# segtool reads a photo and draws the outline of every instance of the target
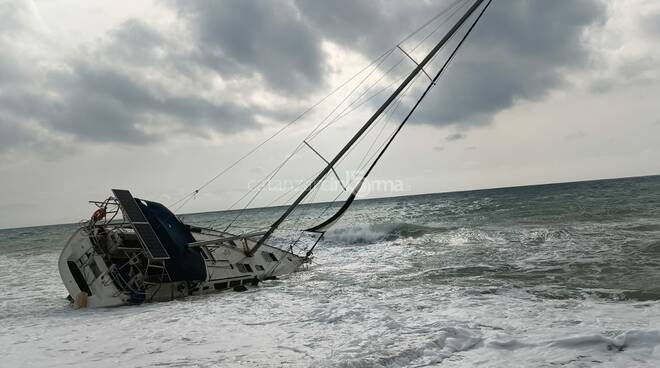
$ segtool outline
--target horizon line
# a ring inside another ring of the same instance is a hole
[[[431,192],[410,194],[386,196],[382,197],[364,198],[356,198],[356,202],[370,201],[399,198],[444,194],[464,193],[495,190],[553,185],[605,181],[655,177],[660,176],[660,172],[655,174],[637,175],[620,177],[585,179],[570,181],[550,182],[526,184],[507,186],[482,188],[466,189],[451,191]],[[270,206],[252,207],[241,209],[227,209],[206,211],[175,214],[177,216],[185,216],[225,212],[231,212],[249,210],[259,210],[286,207],[286,205],[278,205],[276,206]],[[14,227],[0,228],[0,231],[44,227],[74,225],[79,222],[72,222],[70,223],[44,224],[40,225],[33,225]],[[314,205],[332,203],[329,201],[316,202],[301,204],[300,206]]]

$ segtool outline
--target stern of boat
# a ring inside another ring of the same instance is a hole
[[[121,291],[117,288],[109,274],[109,270],[101,256],[95,251],[86,227],[81,227],[70,237],[60,255],[58,265],[60,275],[72,301],[79,307],[108,307],[126,304]]]

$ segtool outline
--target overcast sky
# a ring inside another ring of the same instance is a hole
[[[339,1],[238,1],[134,0],[130,1],[0,0],[0,228],[69,222],[88,217],[93,210],[86,201],[107,198],[111,188],[128,188],[137,196],[169,204],[192,191],[292,119],[454,0],[420,1],[343,0]],[[648,0],[496,0],[452,64],[373,174],[373,178],[404,184],[394,190],[366,190],[363,197],[425,193],[660,173],[660,1]],[[182,210],[186,212],[224,210],[281,161],[317,122],[314,115],[296,124],[246,162],[208,186]],[[359,114],[314,144],[330,157],[366,117]],[[302,158],[281,175],[306,177],[301,168],[320,164],[314,156]],[[251,205],[267,205],[280,194],[276,189]]]

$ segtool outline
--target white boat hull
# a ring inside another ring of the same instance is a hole
[[[60,274],[72,300],[77,305],[83,307],[108,307],[148,302],[167,301],[192,295],[198,295],[229,290],[242,290],[247,286],[256,286],[259,282],[295,272],[305,263],[305,258],[268,245],[263,245],[254,256],[246,256],[245,248],[254,246],[254,241],[245,238],[240,242],[231,242],[212,247],[200,247],[203,254],[206,278],[195,282],[185,281],[150,283],[142,290],[128,290],[113,271],[113,267],[94,246],[89,228],[83,226],[74,233],[67,242],[60,256],[58,265]],[[210,239],[211,235],[198,233],[193,235],[198,242]]]

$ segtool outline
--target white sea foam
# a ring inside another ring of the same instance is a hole
[[[318,256],[328,262],[283,280],[267,283],[246,293],[227,293],[142,306],[95,310],[71,310],[62,297],[64,293],[54,272],[54,254],[41,258],[40,274],[46,277],[41,293],[6,294],[4,318],[0,319],[0,345],[7,347],[0,351],[2,366],[63,367],[82,362],[99,367],[197,366],[202,367],[306,366],[391,367],[425,366],[437,364],[453,367],[494,366],[538,366],[553,364],[569,367],[579,367],[600,362],[605,366],[655,366],[660,352],[660,331],[651,327],[660,325],[660,305],[656,302],[611,303],[599,300],[547,300],[543,302],[523,291],[506,291],[502,293],[467,293],[462,288],[413,282],[423,275],[412,276],[405,288],[396,288],[401,282],[388,278],[389,261],[405,254],[405,245],[388,247],[367,246],[345,255],[341,247],[322,250]],[[27,270],[14,267],[13,275],[3,274],[3,283],[19,277],[34,280]],[[3,256],[2,265],[14,260]]]
[[[372,243],[385,238],[388,233],[388,229],[384,227],[376,228],[368,224],[360,224],[362,225],[350,226],[346,226],[334,228],[325,235],[326,239],[333,242],[348,244],[357,244]]]
[[[369,244],[384,241],[399,241],[411,238],[418,238],[427,235],[446,231],[449,229],[398,222],[389,222],[387,223],[376,223],[378,224],[362,223],[336,226],[326,233],[325,239],[331,243],[343,245]]]

